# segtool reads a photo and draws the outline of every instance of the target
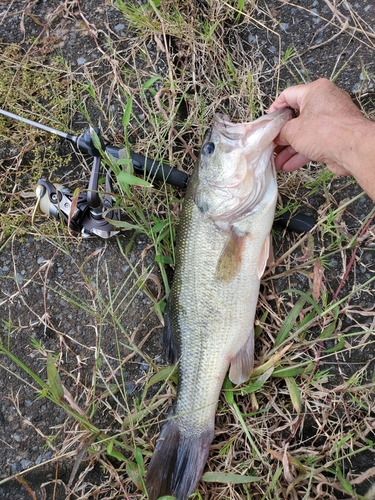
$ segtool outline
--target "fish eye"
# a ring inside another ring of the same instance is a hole
[[[214,143],[211,142],[207,142],[209,143],[204,144],[202,151],[203,155],[208,156],[212,155],[215,149],[215,147]]]

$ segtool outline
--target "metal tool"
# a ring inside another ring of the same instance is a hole
[[[84,237],[94,235],[107,239],[119,232],[115,227],[115,222],[120,220],[120,211],[113,208],[111,171],[107,172],[105,184],[106,194],[101,198],[98,192],[98,188],[101,160],[101,152],[105,152],[116,159],[127,158],[127,151],[103,142],[98,128],[87,128],[84,133],[75,136],[4,110],[0,109],[0,114],[22,122],[56,135],[72,142],[77,150],[93,157],[93,161],[88,190],[80,193],[75,197],[68,188],[59,184],[54,184],[45,179],[39,179],[36,191],[37,200],[32,219],[33,220],[38,209],[48,215],[58,218],[62,218],[74,232],[81,232]],[[146,175],[153,180],[163,181],[181,188],[185,188],[188,180],[188,174],[162,163],[131,151],[130,156],[135,174]],[[95,135],[99,142],[101,151],[94,145]]]

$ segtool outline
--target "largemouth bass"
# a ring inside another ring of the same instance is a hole
[[[229,379],[236,384],[244,383],[250,376],[253,368],[254,348],[254,321],[261,277],[264,271],[270,251],[270,232],[274,217],[277,194],[277,185],[273,160],[274,140],[283,126],[292,116],[291,109],[283,109],[248,123],[231,123],[226,115],[216,115],[212,128],[206,135],[202,148],[198,165],[189,181],[177,236],[175,272],[166,314],[164,332],[170,362],[178,362],[178,394],[169,417],[162,430],[149,466],[146,482],[150,500],[154,500],[163,495],[173,495],[179,500],[186,500],[194,490],[202,474],[214,435],[214,424],[219,395],[225,376],[229,368]]]

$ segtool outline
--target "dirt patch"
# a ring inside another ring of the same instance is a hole
[[[171,373],[147,387],[151,370],[164,365],[160,341],[161,321],[154,309],[161,297],[161,277],[150,240],[139,234],[131,245],[132,232],[107,241],[76,238],[54,223],[45,224],[39,217],[40,231],[30,226],[32,202],[27,199],[24,203],[23,234],[5,238],[0,255],[0,299],[1,339],[6,348],[42,379],[46,380],[47,351],[51,353],[72,403],[68,414],[64,405],[49,400],[35,379],[8,356],[1,356],[0,436],[4,451],[0,459],[0,494],[2,498],[119,498],[141,498],[139,477],[115,454],[122,452],[128,459],[135,433],[144,446],[143,458],[147,461],[156,438],[158,417],[166,415],[174,391],[165,381]],[[288,256],[288,252],[300,237],[275,225],[275,258],[283,258],[272,277],[266,275],[260,301],[259,327],[264,310],[279,317],[271,327],[280,326],[301,297],[300,292],[311,293],[321,257],[326,265],[319,295],[319,306],[328,308],[330,298],[348,297],[325,324],[324,318],[290,340],[306,344],[303,361],[313,360],[314,368],[304,376],[300,389],[305,411],[298,417],[288,398],[288,391],[282,376],[273,383],[269,393],[259,390],[258,402],[268,416],[268,433],[284,425],[280,448],[273,451],[274,462],[279,465],[286,441],[295,459],[311,454],[309,465],[321,473],[321,487],[309,492],[309,498],[373,498],[368,492],[375,476],[365,472],[375,466],[373,385],[375,369],[373,350],[374,320],[373,284],[365,285],[374,274],[373,204],[352,180],[317,176],[320,166],[279,177],[280,207],[299,202],[299,210],[315,216],[322,225]],[[183,73],[185,64],[192,64],[182,38],[157,33],[148,43],[147,52],[136,51],[137,34],[129,45],[129,21],[113,2],[94,1],[13,1],[0,4],[1,39],[4,44],[18,44],[37,59],[61,58],[87,90],[84,105],[72,113],[72,122],[65,125],[80,131],[89,121],[100,125],[106,139],[120,144],[124,137],[121,122],[126,101],[114,91],[113,80],[124,76],[135,64],[141,76],[137,88],[151,77],[168,75],[168,54],[160,48],[166,41],[174,63]],[[236,68],[241,62],[240,52],[255,54],[254,76],[259,80],[264,110],[283,87],[324,76],[333,79],[353,96],[369,116],[374,116],[374,11],[372,4],[314,0],[303,2],[262,1],[246,4],[236,23],[223,25],[220,50],[227,50]],[[73,155],[65,165],[58,165],[58,157],[72,154],[69,146],[56,139],[53,171],[72,187],[87,184],[90,165]],[[200,131],[195,123],[187,136],[181,127],[174,147],[168,145],[165,159],[186,169],[192,167]],[[18,176],[23,191],[34,189],[35,179],[12,169],[23,145],[15,146],[2,137],[0,152],[3,175]],[[146,129],[152,119],[137,99],[130,129],[130,142],[148,151]],[[227,471],[217,456],[231,423],[222,400],[219,404],[216,439],[207,469]],[[77,444],[81,430],[90,424],[103,433],[102,441],[121,440],[122,449],[115,443],[105,456],[90,449],[91,442]],[[219,108],[235,112],[236,97],[208,78],[207,86],[217,88]],[[252,417],[260,435],[264,425],[246,396],[239,403],[242,413]],[[191,85],[177,116],[189,120],[189,100],[206,89]],[[194,15],[208,20],[206,35],[213,24],[210,2],[197,2]],[[263,334],[258,338],[257,355],[260,364],[278,333],[275,327],[273,340]],[[138,427],[128,416],[138,419],[153,396],[155,418]],[[222,486],[222,498],[245,498],[247,489],[240,485],[229,492]],[[276,492],[267,489],[267,478],[253,498],[276,498]],[[322,462],[314,463],[314,454],[325,457],[334,480],[321,472]],[[290,414],[286,425],[277,411],[272,415],[269,400]],[[233,443],[233,457],[242,456],[245,437]],[[344,441],[332,452],[331,433],[341,433]],[[294,321],[302,324],[310,312],[301,309]],[[214,498],[206,482],[201,487],[203,498]],[[90,97],[93,83],[102,109]],[[158,399],[161,382],[168,397]],[[59,245],[53,236],[49,231],[62,233]],[[292,461],[296,477],[304,472]],[[116,64],[116,50],[126,64]],[[83,418],[79,426],[72,410]],[[306,382],[319,372],[311,386]],[[155,96],[151,86],[143,91]],[[343,466],[338,470],[336,466],[339,456]],[[6,108],[7,100],[0,99],[1,107]],[[182,193],[176,191],[176,207]],[[10,183],[7,199],[13,197]],[[344,205],[357,196],[355,203]]]

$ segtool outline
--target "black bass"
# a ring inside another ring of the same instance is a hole
[[[244,383],[252,374],[254,354],[254,321],[261,277],[267,262],[271,245],[270,232],[274,217],[277,194],[277,186],[273,158],[274,140],[283,126],[292,116],[291,109],[283,109],[248,123],[231,123],[226,115],[218,115],[203,144],[198,165],[189,181],[177,236],[175,272],[165,319],[164,337],[168,344],[168,357],[171,362],[178,362],[178,394],[170,415],[162,430],[148,469],[146,483],[150,500],[154,500],[164,495],[173,495],[179,500],[186,500],[196,487],[203,471],[214,435],[215,415],[221,388],[228,369],[230,380],[236,384]]]

